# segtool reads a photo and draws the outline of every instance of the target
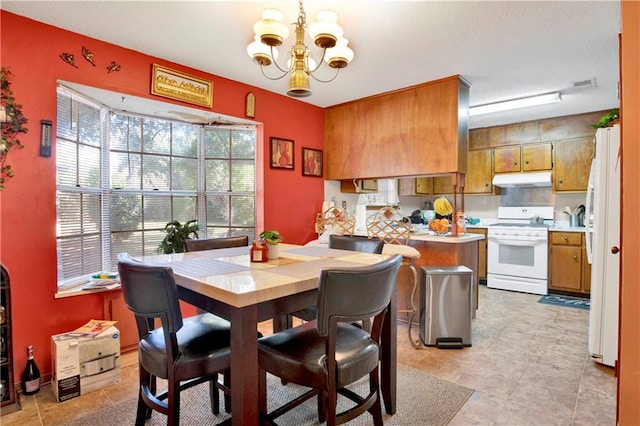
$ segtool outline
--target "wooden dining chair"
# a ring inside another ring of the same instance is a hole
[[[180,417],[180,392],[203,382],[209,382],[212,413],[219,414],[219,388],[229,394],[229,389],[218,381],[218,374],[230,369],[230,322],[209,313],[182,319],[172,268],[164,266],[152,266],[133,261],[127,253],[120,253],[118,257],[118,269],[125,303],[135,316],[139,338],[138,352],[139,360],[139,386],[136,425],[141,426],[150,418],[154,410],[166,415],[168,425],[178,425]],[[168,390],[161,392],[157,389],[156,378],[167,379]],[[155,328],[155,319],[160,320],[161,328]]]
[[[192,239],[186,240],[184,244],[185,248],[185,252],[190,252],[194,251],[216,249],[249,246],[249,241],[248,236],[244,235],[245,236],[237,236],[201,239]]]
[[[324,269],[320,274],[317,304],[318,308],[317,320],[258,339],[260,379],[260,393],[259,406],[262,420],[269,423],[317,394],[319,422],[327,421],[330,426],[343,423],[355,418],[368,411],[373,417],[374,425],[382,425],[382,417],[378,368],[381,357],[381,332],[385,315],[396,287],[396,277],[403,258],[399,255],[395,255],[376,264],[362,267]],[[312,389],[267,414],[266,401],[266,372],[281,378],[282,382],[292,382]],[[368,393],[363,396],[345,388],[350,384],[368,375],[369,379]],[[338,394],[357,404],[345,411],[337,413]],[[351,323],[374,317],[371,333],[367,332]]]

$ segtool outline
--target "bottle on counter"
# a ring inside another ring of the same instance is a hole
[[[456,219],[455,223],[457,228],[457,234],[460,235],[464,235],[466,229],[466,225],[464,216],[464,212],[460,211],[456,212]]]
[[[29,345],[27,349],[28,358],[22,377],[22,389],[24,395],[29,395],[36,394],[40,389],[40,372],[35,362],[33,352],[34,354],[33,346]]]
[[[268,248],[265,241],[259,240],[255,240],[252,245],[250,249],[250,258],[251,262],[268,262]]]

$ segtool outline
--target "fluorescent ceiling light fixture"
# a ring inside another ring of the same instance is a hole
[[[551,103],[560,102],[561,100],[560,92],[554,92],[545,94],[510,100],[475,106],[471,106],[469,109],[469,115],[471,116],[496,112],[509,110]]]

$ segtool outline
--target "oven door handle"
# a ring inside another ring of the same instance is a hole
[[[498,244],[502,244],[516,246],[534,246],[542,242],[546,243],[548,240],[548,238],[542,237],[529,237],[525,240],[519,237],[488,237],[488,240],[495,242]]]

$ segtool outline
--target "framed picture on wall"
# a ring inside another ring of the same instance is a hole
[[[303,168],[302,166],[302,175],[306,176],[323,177],[323,151],[304,147],[302,149]]]
[[[270,137],[270,164],[271,168],[276,168],[294,170],[294,141],[275,137]]]

